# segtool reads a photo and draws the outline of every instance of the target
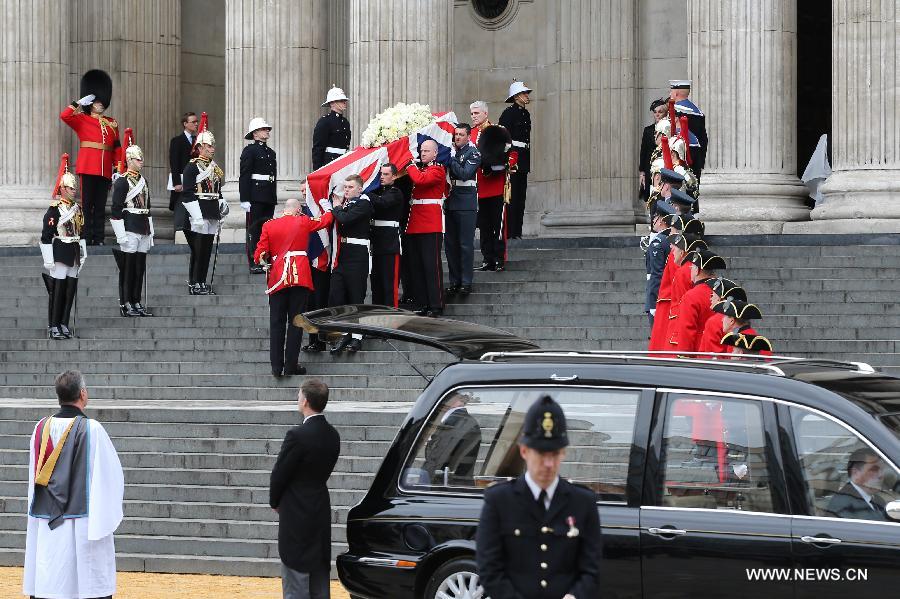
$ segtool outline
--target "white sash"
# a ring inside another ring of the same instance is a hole
[[[73,219],[77,212],[78,208],[77,204],[73,203],[67,211],[62,207],[62,203],[58,204],[58,209],[60,214],[59,219],[57,225],[62,225]]]
[[[131,201],[134,197],[138,195],[143,191],[146,186],[146,180],[141,176],[138,182],[133,186],[129,190],[126,195],[126,202]]]
[[[196,182],[199,183],[206,179],[212,174],[214,170],[216,165],[214,161],[210,161],[208,167],[204,170],[200,170],[196,179]]]
[[[266,294],[270,294],[275,289],[285,281],[288,275],[288,271],[290,264],[290,258],[297,256],[307,256],[307,251],[290,251],[285,253],[283,257],[284,265],[281,277],[276,283],[265,291]]]

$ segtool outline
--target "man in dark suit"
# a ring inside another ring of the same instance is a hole
[[[191,234],[187,215],[181,202],[180,197],[183,190],[182,183],[182,173],[190,160],[192,147],[197,135],[199,120],[195,112],[186,112],[182,118],[183,132],[171,139],[169,150],[170,182],[170,195],[169,210],[174,212],[175,230],[183,230],[186,236]]]
[[[495,599],[585,599],[597,595],[601,534],[595,493],[561,479],[558,474],[568,441],[565,417],[561,408],[551,397],[545,395],[537,400],[526,413],[519,451],[526,465],[526,473],[515,480],[495,485],[487,489],[476,537],[476,556],[478,572],[485,595]]]
[[[884,521],[888,520],[885,504],[877,494],[883,488],[884,464],[880,457],[870,448],[862,448],[853,452],[848,460],[847,472],[850,479],[830,500],[826,512],[833,517]]]
[[[299,409],[304,417],[303,424],[288,430],[271,475],[270,490],[270,506],[279,513],[279,552],[282,563],[282,586],[284,599],[328,599],[330,595],[331,527],[332,516],[329,493],[326,483],[334,468],[340,452],[340,436],[324,417],[323,412],[328,400],[329,388],[318,379],[308,379],[302,384],[298,396]]]
[[[427,441],[424,452],[425,458],[423,468],[431,480],[431,485],[442,486],[472,486],[474,482],[473,476],[481,441],[481,429],[476,419],[466,410],[466,406],[471,397],[465,394],[457,393],[447,403],[447,411],[441,419],[440,423]]]

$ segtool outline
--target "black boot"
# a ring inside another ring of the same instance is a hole
[[[54,282],[52,313],[50,320],[50,338],[56,340],[60,340],[68,338],[61,332],[59,326],[62,322],[66,299],[66,279],[55,279]]]
[[[112,252],[113,256],[118,268],[118,293],[120,313],[122,317],[127,317],[127,307],[126,309],[127,297],[125,291],[125,253],[118,249],[113,249]]]
[[[356,353],[362,349],[362,340],[357,338],[352,338],[346,349],[348,353]]]
[[[312,334],[310,340],[309,344],[301,348],[303,352],[310,353],[316,353],[324,351],[327,349],[326,343],[316,334]]]
[[[339,355],[350,345],[351,341],[351,334],[345,334],[340,340],[329,352],[333,355]]]
[[[142,290],[146,269],[146,262],[147,254],[138,252],[134,254],[135,266],[135,271],[132,288],[131,297],[131,302],[134,310],[142,317],[149,317],[153,315],[142,305],[141,300]]]
[[[136,266],[136,253],[123,253],[123,260],[124,269],[123,286],[125,302],[120,309],[123,316],[130,317],[136,317],[140,315],[134,308],[132,298],[135,274]]]
[[[59,326],[61,332],[66,338],[70,338],[74,335],[69,328],[70,318],[73,305],[77,295],[78,279],[73,277],[66,278],[65,301],[64,310],[61,322]]]

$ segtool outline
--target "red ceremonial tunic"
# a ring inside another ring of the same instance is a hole
[[[261,235],[254,254],[254,262],[258,263],[263,252],[271,263],[267,278],[267,294],[274,293],[288,287],[299,286],[314,290],[308,256],[301,254],[289,254],[293,252],[307,252],[310,233],[329,227],[333,221],[333,214],[329,211],[316,220],[302,214],[295,216],[284,216],[269,220],[263,225]]]
[[[729,347],[721,344],[721,340],[725,333],[722,329],[724,315],[718,312],[714,312],[707,320],[704,326],[699,347],[697,351],[715,353],[729,353]]]
[[[713,314],[711,303],[712,289],[702,281],[697,281],[691,289],[686,293],[682,299],[677,320],[677,326],[675,330],[675,351],[679,353],[688,352],[696,352],[699,348],[704,326],[708,318]]]
[[[485,175],[482,168],[478,168],[476,172],[477,192],[477,197],[480,199],[503,196],[506,179],[506,170],[492,171],[491,174]],[[477,142],[481,131],[481,126],[472,129],[470,138],[471,142],[477,146]],[[510,152],[509,163],[510,166],[517,165],[518,153],[514,150]],[[490,125],[489,121],[486,125]]]
[[[669,315],[672,304],[672,297],[673,281],[677,267],[670,249],[661,279],[656,305],[656,312],[654,316],[652,331],[648,347],[648,351],[659,351],[666,350],[666,334],[668,326]]]
[[[405,232],[409,234],[428,233],[444,233],[443,214],[443,201],[446,196],[447,179],[445,167],[433,163],[420,170],[416,165],[411,165],[407,168],[407,172],[414,185],[411,196],[412,200],[409,218]]]
[[[120,143],[117,122],[111,117],[102,116],[95,118],[83,112],[75,112],[75,108],[70,105],[63,109],[59,116],[62,121],[74,130],[80,141],[80,148],[76,158],[76,174],[97,175],[111,180],[115,163],[123,159]]]
[[[680,312],[682,301],[686,293],[692,287],[691,274],[691,262],[686,262],[677,268],[673,281],[671,306],[669,311],[665,347],[661,349],[671,349],[677,342],[678,317]]]

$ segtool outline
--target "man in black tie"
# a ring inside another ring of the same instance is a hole
[[[329,491],[326,485],[340,453],[340,436],[323,414],[328,399],[329,389],[324,383],[316,379],[308,379],[301,385],[298,395],[299,409],[304,418],[303,424],[288,430],[271,475],[270,492],[270,504],[279,514],[278,548],[282,564],[282,582],[283,596],[287,599],[327,599],[330,595],[331,531],[332,516]]]
[[[548,598],[579,599],[597,596],[601,535],[595,492],[568,482],[558,476],[568,442],[566,420],[561,407],[547,394],[537,400],[526,413],[518,452],[526,464],[526,473],[513,481],[492,485],[484,493],[484,503],[476,535],[476,557],[478,572],[485,595],[495,599],[543,599]]]
[[[869,448],[862,448],[853,452],[848,460],[847,472],[850,480],[838,491],[833,495],[826,510],[832,517],[884,521],[888,520],[885,503],[877,494],[882,491],[884,474],[884,463],[876,453]]]
[[[175,231],[181,230],[185,232],[186,237],[191,234],[187,215],[181,202],[180,197],[183,190],[181,178],[184,170],[190,160],[192,147],[197,134],[199,120],[195,112],[186,112],[182,118],[183,132],[171,139],[169,150],[169,164],[170,168],[169,185],[170,195],[169,210],[174,212]]]

